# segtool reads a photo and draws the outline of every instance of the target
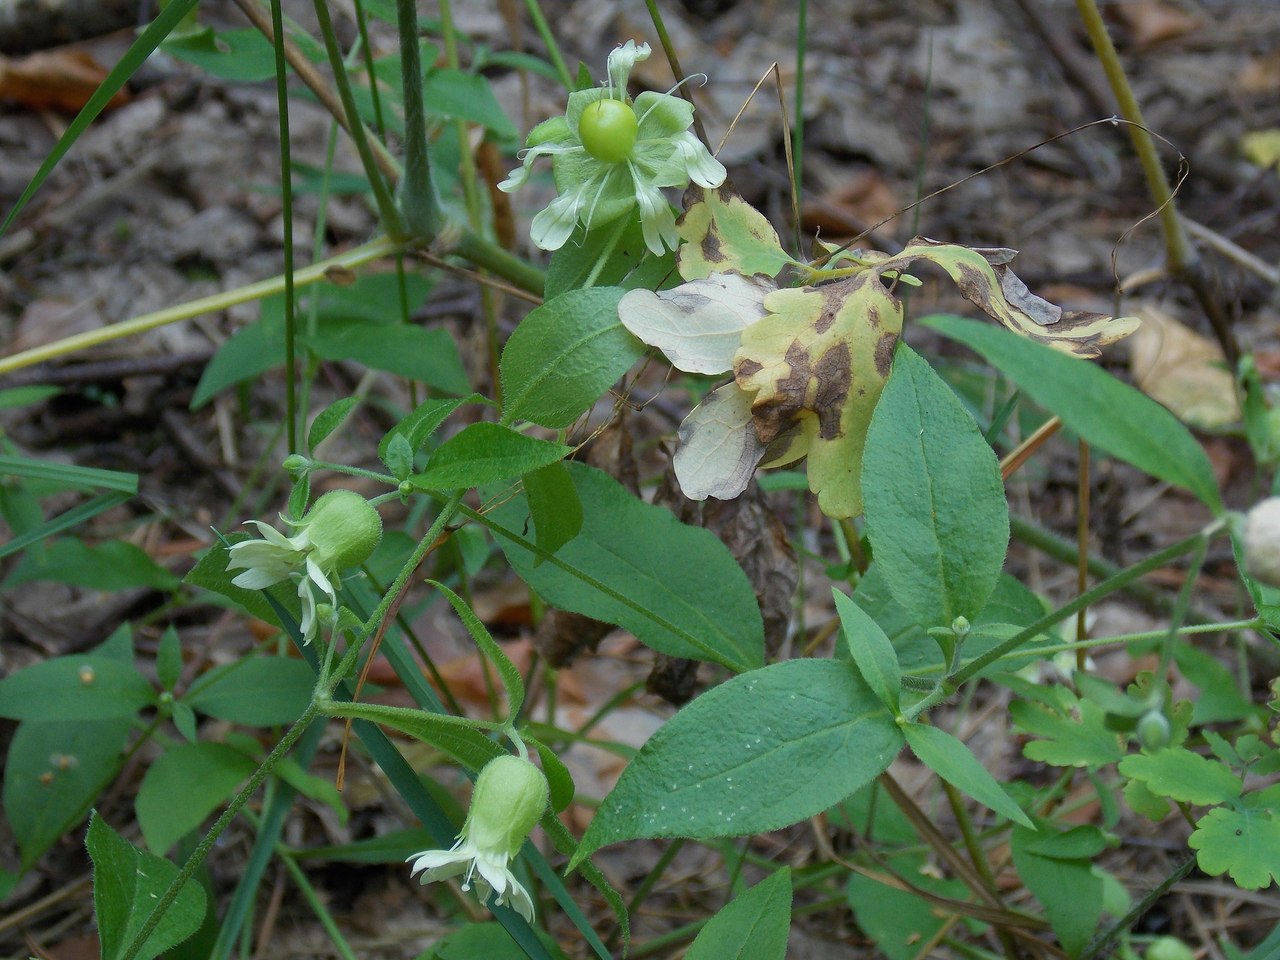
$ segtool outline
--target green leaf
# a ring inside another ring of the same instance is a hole
[[[832,591],[847,647],[860,673],[888,710],[896,716],[900,714],[901,671],[896,652],[884,631],[853,600],[834,587]]]
[[[487,422],[479,422],[470,425],[440,446],[432,455],[424,471],[409,478],[416,488],[426,490],[448,490],[470,488],[519,476],[560,461],[572,452],[572,448],[519,433],[506,426]]]
[[[619,625],[633,633],[642,643],[671,656],[714,661],[740,672],[763,664],[763,625],[753,588],[725,545],[708,530],[681,524],[667,509],[642,502],[606,473],[577,463],[568,464],[583,510],[582,532],[553,555],[537,552],[536,541],[527,539],[528,507],[525,496],[514,497],[480,518],[493,532],[517,574],[552,605]],[[535,568],[537,556],[545,561]]]
[[[207,404],[215,395],[233,384],[252,379],[284,363],[284,331],[282,322],[274,322],[267,314],[267,301],[261,307],[263,318],[236,331],[222,344],[206,366],[196,387],[190,405],[191,410],[198,410]]]
[[[741,893],[709,919],[685,954],[684,960],[785,960],[791,917],[792,892],[790,870],[784,867],[771,874],[755,886]]]
[[[210,28],[179,38],[166,40],[161,49],[168,54],[199,67],[207,73],[225,80],[244,82],[254,82],[275,78],[274,46],[257,29],[247,28],[216,33]]]
[[[832,806],[880,774],[900,751],[904,739],[896,723],[859,675],[846,662],[804,659],[787,661],[736,676],[698,697],[675,715],[649,739],[597,811],[569,867],[607,844],[638,838],[683,836],[701,839],[764,832],[799,822]]]
[[[123,955],[146,922],[154,905],[178,875],[178,869],[168,861],[134,847],[116,833],[95,814],[92,818],[86,837],[86,846],[93,861],[93,892],[102,960],[116,960]],[[137,954],[134,960],[151,960],[197,931],[206,909],[206,894],[198,882],[192,879],[187,881]]]
[[[1045,908],[1046,917],[1068,956],[1074,958],[1081,955],[1096,930],[1103,909],[1103,880],[1094,873],[1088,860],[1054,858],[1031,853],[1027,846],[1042,838],[1040,834],[1021,828],[1015,828],[1012,835],[1013,860],[1020,877]]]
[[[1207,454],[1182,423],[1164,407],[1090,363],[1082,363],[1055,350],[992,326],[950,316],[931,316],[919,322],[969,346],[1004,373],[1041,406],[1060,417],[1066,426],[1092,445],[1161,479],[1189,490],[1217,514],[1224,509]]]
[[[186,834],[194,830],[253,774],[256,764],[249,757],[227,745],[213,741],[175,745],[150,764],[139,789],[135,809],[146,845],[154,853],[161,855]]]
[[[535,527],[536,543],[540,550],[552,555],[580,533],[583,523],[583,508],[569,471],[561,461],[526,474],[522,479],[532,521]],[[533,563],[536,568],[543,560],[536,555]]]
[[[429,437],[434,433],[450,414],[464,404],[476,402],[485,402],[483,397],[474,393],[466,397],[453,399],[429,399],[420,404],[385,435],[379,443],[378,452],[379,458],[386,462],[388,447],[394,437],[401,436],[407,440],[411,451],[415,453],[423,447]]]
[[[1220,762],[1208,759],[1181,747],[1173,747],[1150,754],[1137,754],[1126,756],[1119,764],[1118,769],[1124,776],[1141,781],[1154,793],[1177,801],[1201,805],[1221,803],[1234,800],[1240,796],[1242,789],[1241,781],[1232,771]]]
[[[913,723],[904,725],[902,730],[908,744],[919,760],[954,787],[1005,817],[1030,829],[1034,829],[1032,822],[995,779],[981,764],[964,743],[950,734],[934,726]]]
[[[419,381],[444,392],[461,395],[470,392],[471,386],[452,335],[447,330],[399,324],[372,324],[358,320],[325,323],[315,335],[303,338],[303,342],[321,358],[332,360],[354,360],[368,367]]]
[[[1045,738],[1028,742],[1023,749],[1024,755],[1030,759],[1055,765],[1094,768],[1119,761],[1124,754],[1119,735],[1105,727],[1105,713],[1096,705],[1087,700],[1077,702],[1078,719],[1069,718],[1042,705],[1023,701],[1010,703],[1010,715],[1016,726],[1027,732]]]
[[[332,433],[347,417],[360,401],[358,397],[347,397],[339,400],[330,405],[316,415],[310,426],[307,439],[307,448],[313,455],[316,447]]]
[[[455,69],[443,68],[434,71],[426,78],[423,91],[423,106],[429,115],[467,120],[485,127],[501,139],[515,140],[519,133],[497,102],[487,78]]]
[[[507,752],[466,718],[414,709],[359,702],[340,701],[330,704],[325,710],[330,716],[357,718],[393,728],[440,749],[459,762],[477,772],[490,760]]]
[[[36,663],[0,681],[0,716],[21,720],[52,721],[93,721],[132,716],[140,710],[155,704],[156,693],[150,682],[133,667],[99,653],[60,657]]]
[[[180,677],[182,666],[181,643],[175,627],[171,623],[162,634],[157,652],[156,661],[157,676],[166,691],[171,691]]]
[[[558,813],[564,810],[572,802],[576,789],[571,773],[555,751],[531,737],[525,738],[537,749],[543,771],[549,783],[551,811]]]
[[[502,354],[500,369],[505,401],[502,423],[526,420],[551,428],[566,427],[592,406],[642,355],[641,346],[622,326],[617,314],[617,304],[625,291],[618,287],[595,287],[569,291],[532,310],[511,335]]]
[[[179,578],[154,562],[144,551],[128,542],[114,540],[91,546],[76,538],[69,537],[46,541],[40,549],[29,550],[3,582],[5,590],[28,582],[53,581],[106,592],[145,587],[166,591],[176,588],[180,582]]]
[[[61,386],[47,385],[31,385],[23,387],[0,389],[0,409],[14,409],[43,402],[60,394],[63,390]]]
[[[61,487],[94,490],[99,489],[133,495],[138,493],[138,475],[129,473],[40,460],[17,456],[0,456],[0,475],[22,479],[47,481]]]
[[[104,790],[123,764],[123,748],[132,726],[132,716],[86,721],[26,721],[19,724],[8,747],[3,776],[3,802],[7,820],[21,852],[20,870],[26,871],[55,843],[62,839],[81,822],[95,798]]]
[[[568,241],[551,255],[544,290],[545,299],[550,300],[568,291],[580,288],[596,268],[602,255],[606,258],[596,274],[594,286],[617,286],[629,289],[654,289],[674,281],[674,252],[669,252],[660,257],[654,257],[645,246],[640,218],[621,218],[589,233],[579,224]],[[620,236],[615,232],[620,228],[622,232]]]
[[[499,645],[493,639],[485,627],[468,604],[448,587],[436,581],[428,580],[428,584],[439,590],[449,602],[486,658],[490,660],[497,669],[507,695],[508,703],[507,718],[511,720],[518,716],[524,703],[525,689],[523,679],[519,671]]]
[[[204,674],[182,700],[191,708],[206,715],[249,726],[272,726],[293,723],[309,705],[315,683],[315,675],[304,661],[283,657],[251,657],[216,667]]]
[[[975,621],[991,595],[1001,571],[1009,537],[1008,512],[998,460],[963,405],[926,362],[903,344],[896,351],[893,369],[871,419],[862,464],[862,484],[868,535],[877,566],[881,564],[894,598],[925,627],[949,627],[957,616]]]
[[[1268,887],[1273,881],[1280,882],[1280,822],[1271,812],[1245,809],[1235,810],[1220,807],[1211,810],[1196,823],[1196,829],[1188,840],[1188,845],[1197,852],[1197,863],[1205,873],[1215,876],[1228,872],[1232,880],[1242,889],[1260,889]]]
[[[923,944],[950,922],[931,902],[910,891],[897,889],[868,876],[852,872],[849,877],[846,896],[860,929],[873,941],[877,950],[890,960],[916,960]],[[963,881],[939,879],[921,855],[907,853],[884,857],[883,864],[895,874],[905,878],[914,886],[936,895],[963,900],[969,891]],[[882,809],[876,812],[876,821],[884,819],[886,812]]]

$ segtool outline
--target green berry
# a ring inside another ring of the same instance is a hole
[[[639,121],[630,105],[618,100],[606,98],[591,102],[583,111],[579,120],[579,133],[583,146],[592,157],[604,163],[618,163],[629,157],[636,142]]]
[[[546,809],[549,798],[549,786],[541,770],[526,759],[507,754],[489,761],[480,772],[475,784],[471,805],[464,831],[481,849],[499,852],[509,858],[515,855]]]

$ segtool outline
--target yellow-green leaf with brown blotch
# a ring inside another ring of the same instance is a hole
[[[966,298],[985,313],[1011,330],[1065,352],[1087,358],[1099,357],[1101,348],[1131,334],[1141,324],[1137,317],[1116,317],[1084,311],[1067,311],[1032,293],[1008,267],[1017,252],[1007,248],[974,248],[940,242],[917,236],[897,255],[876,265],[879,272],[889,268],[904,270],[916,259],[927,259],[946,271]]]
[[[767,295],[763,303],[769,315],[746,329],[733,363],[737,386],[752,396],[753,423],[760,441],[767,446],[783,439],[786,453],[772,456],[770,466],[807,456],[808,481],[823,513],[835,518],[853,517],[863,510],[860,478],[862,454],[871,417],[891,367],[893,352],[903,325],[902,303],[882,285],[880,264],[847,278],[818,286],[778,290]],[[797,427],[799,436],[786,442]]]
[[[677,255],[677,267],[681,277],[687,281],[706,277],[714,273],[736,272],[748,277],[758,274],[775,278],[784,267],[795,262],[781,247],[777,233],[766,218],[727,184],[719,188],[706,189],[696,185],[689,187],[683,198],[685,212],[677,222],[677,232],[682,242]]]

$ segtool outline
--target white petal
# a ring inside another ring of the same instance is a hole
[[[534,217],[531,226],[531,237],[536,246],[544,250],[553,251],[559,249],[568,239],[576,226],[579,212],[583,199],[582,189],[559,196]]]
[[[299,626],[304,645],[310,643],[315,637],[317,622],[317,604],[308,579],[304,577],[300,579],[298,587],[298,594],[301,605],[301,621]]]
[[[232,579],[231,583],[244,589],[253,590],[265,589],[288,578],[290,571],[286,569],[282,572],[264,568],[252,568]]]
[[[674,469],[684,495],[695,500],[703,500],[710,496],[719,499],[734,499],[745,490],[766,449],[756,434],[751,413],[752,397],[732,382],[713,391],[692,411],[679,428],[680,446],[674,457]]]
[[[417,853],[406,859],[413,861],[411,876],[422,872],[421,883],[426,883],[448,878],[465,872],[470,866],[475,851],[471,846],[460,839],[450,850],[430,850]]]
[[[676,147],[690,177],[694,182],[708,189],[720,186],[728,176],[724,166],[712,156],[705,146],[692,134],[686,132],[675,138]]]
[[[632,167],[631,173],[635,179],[635,196],[640,211],[643,235],[647,248],[657,256],[661,256],[668,249],[674,250],[678,243],[675,221],[670,205],[659,189],[642,179],[643,175]]]
[[[626,43],[614,49],[608,57],[607,66],[611,88],[622,96],[625,96],[628,77],[635,63],[648,58],[651,52],[650,44],[644,43],[637,46],[633,40],[628,40]]]
[[[307,577],[327,594],[332,605],[337,606],[337,600],[335,588],[318,564],[312,557],[308,556],[306,563]]]
[[[771,280],[730,273],[719,273],[685,283],[671,290],[656,293],[640,289],[630,291],[619,301],[618,314],[623,326],[644,342],[661,350],[677,369],[693,373],[718,374],[732,369],[734,355],[739,347],[742,331],[765,316],[764,297],[777,288]]]
[[[532,923],[534,916],[534,906],[528,891],[517,881],[513,877],[511,889],[505,899],[527,922]]]

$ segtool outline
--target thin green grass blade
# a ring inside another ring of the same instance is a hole
[[[137,494],[138,478],[136,474],[50,462],[15,456],[0,456],[0,476],[10,476],[22,479],[46,480],[74,487],[114,491],[132,496]]]
[[[18,552],[35,543],[78,525],[130,499],[132,495],[117,491],[112,491],[98,496],[61,514],[54,518],[0,546],[0,559]]]
[[[67,128],[0,226],[0,236],[4,235],[12,223],[63,157],[126,82],[168,35],[197,4],[198,0],[171,0],[130,47]]]

